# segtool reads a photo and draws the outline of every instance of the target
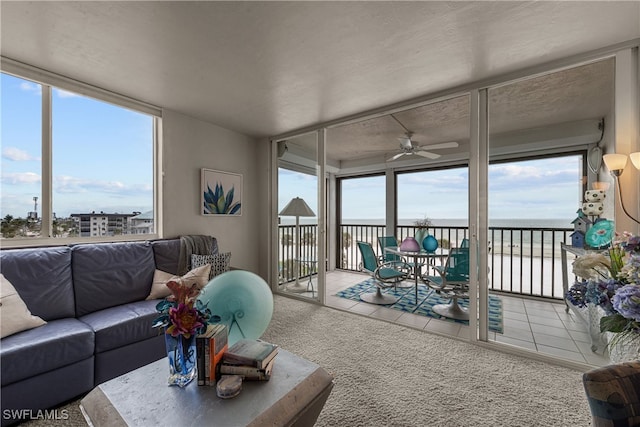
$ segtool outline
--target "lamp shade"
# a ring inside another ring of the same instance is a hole
[[[295,197],[283,208],[279,215],[284,216],[290,216],[311,217],[315,216],[315,214],[306,203],[302,198]]]
[[[627,161],[627,156],[623,154],[607,154],[603,156],[604,162],[610,172],[615,171],[622,170],[625,168]]]
[[[636,169],[640,170],[640,152],[633,152],[635,153],[631,153],[629,156],[632,162]]]

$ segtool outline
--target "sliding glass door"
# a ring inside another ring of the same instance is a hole
[[[319,207],[318,198],[317,157],[317,133],[305,135],[277,142],[278,158],[277,162],[278,172],[277,177],[278,187],[277,207],[278,213],[278,241],[277,264],[278,280],[277,289],[284,293],[296,295],[303,298],[318,299],[318,269],[319,255],[318,248],[321,234],[318,229],[318,217]]]

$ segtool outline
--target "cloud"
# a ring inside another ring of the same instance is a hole
[[[119,181],[114,181],[96,180],[66,176],[56,176],[54,179],[54,190],[59,193],[86,193],[118,195],[122,196],[147,193],[152,192],[152,185],[143,184],[135,185],[131,185],[125,184]]]
[[[24,81],[19,84],[20,89],[24,91],[33,93],[37,95],[41,95],[42,93],[42,89],[41,85],[31,82]]]
[[[16,185],[25,184],[30,184],[37,183],[41,181],[41,177],[37,174],[32,172],[25,172],[23,173],[3,173],[0,178],[3,184],[9,184]]]
[[[61,89],[54,89],[54,93],[60,98],[70,98],[81,97],[81,95]]]
[[[15,147],[7,147],[2,149],[2,158],[13,161],[39,161],[40,158],[32,156],[27,152],[23,150],[19,149]]]

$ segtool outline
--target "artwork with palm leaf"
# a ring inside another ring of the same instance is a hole
[[[202,172],[201,207],[203,215],[227,215],[240,216],[242,203],[242,175],[238,174],[207,169],[202,168]]]

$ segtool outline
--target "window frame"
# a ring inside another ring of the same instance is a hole
[[[42,93],[41,134],[42,138],[41,183],[41,229],[39,237],[2,239],[2,248],[32,247],[52,245],[65,245],[77,243],[146,240],[162,237],[161,189],[161,181],[162,110],[158,107],[112,92],[93,86],[4,57],[0,57],[0,72],[41,85]],[[74,93],[119,107],[151,116],[153,121],[152,128],[153,145],[152,150],[153,202],[155,233],[84,237],[77,236],[62,238],[53,236],[53,210],[52,203],[53,187],[52,164],[53,147],[52,134],[52,88]]]

